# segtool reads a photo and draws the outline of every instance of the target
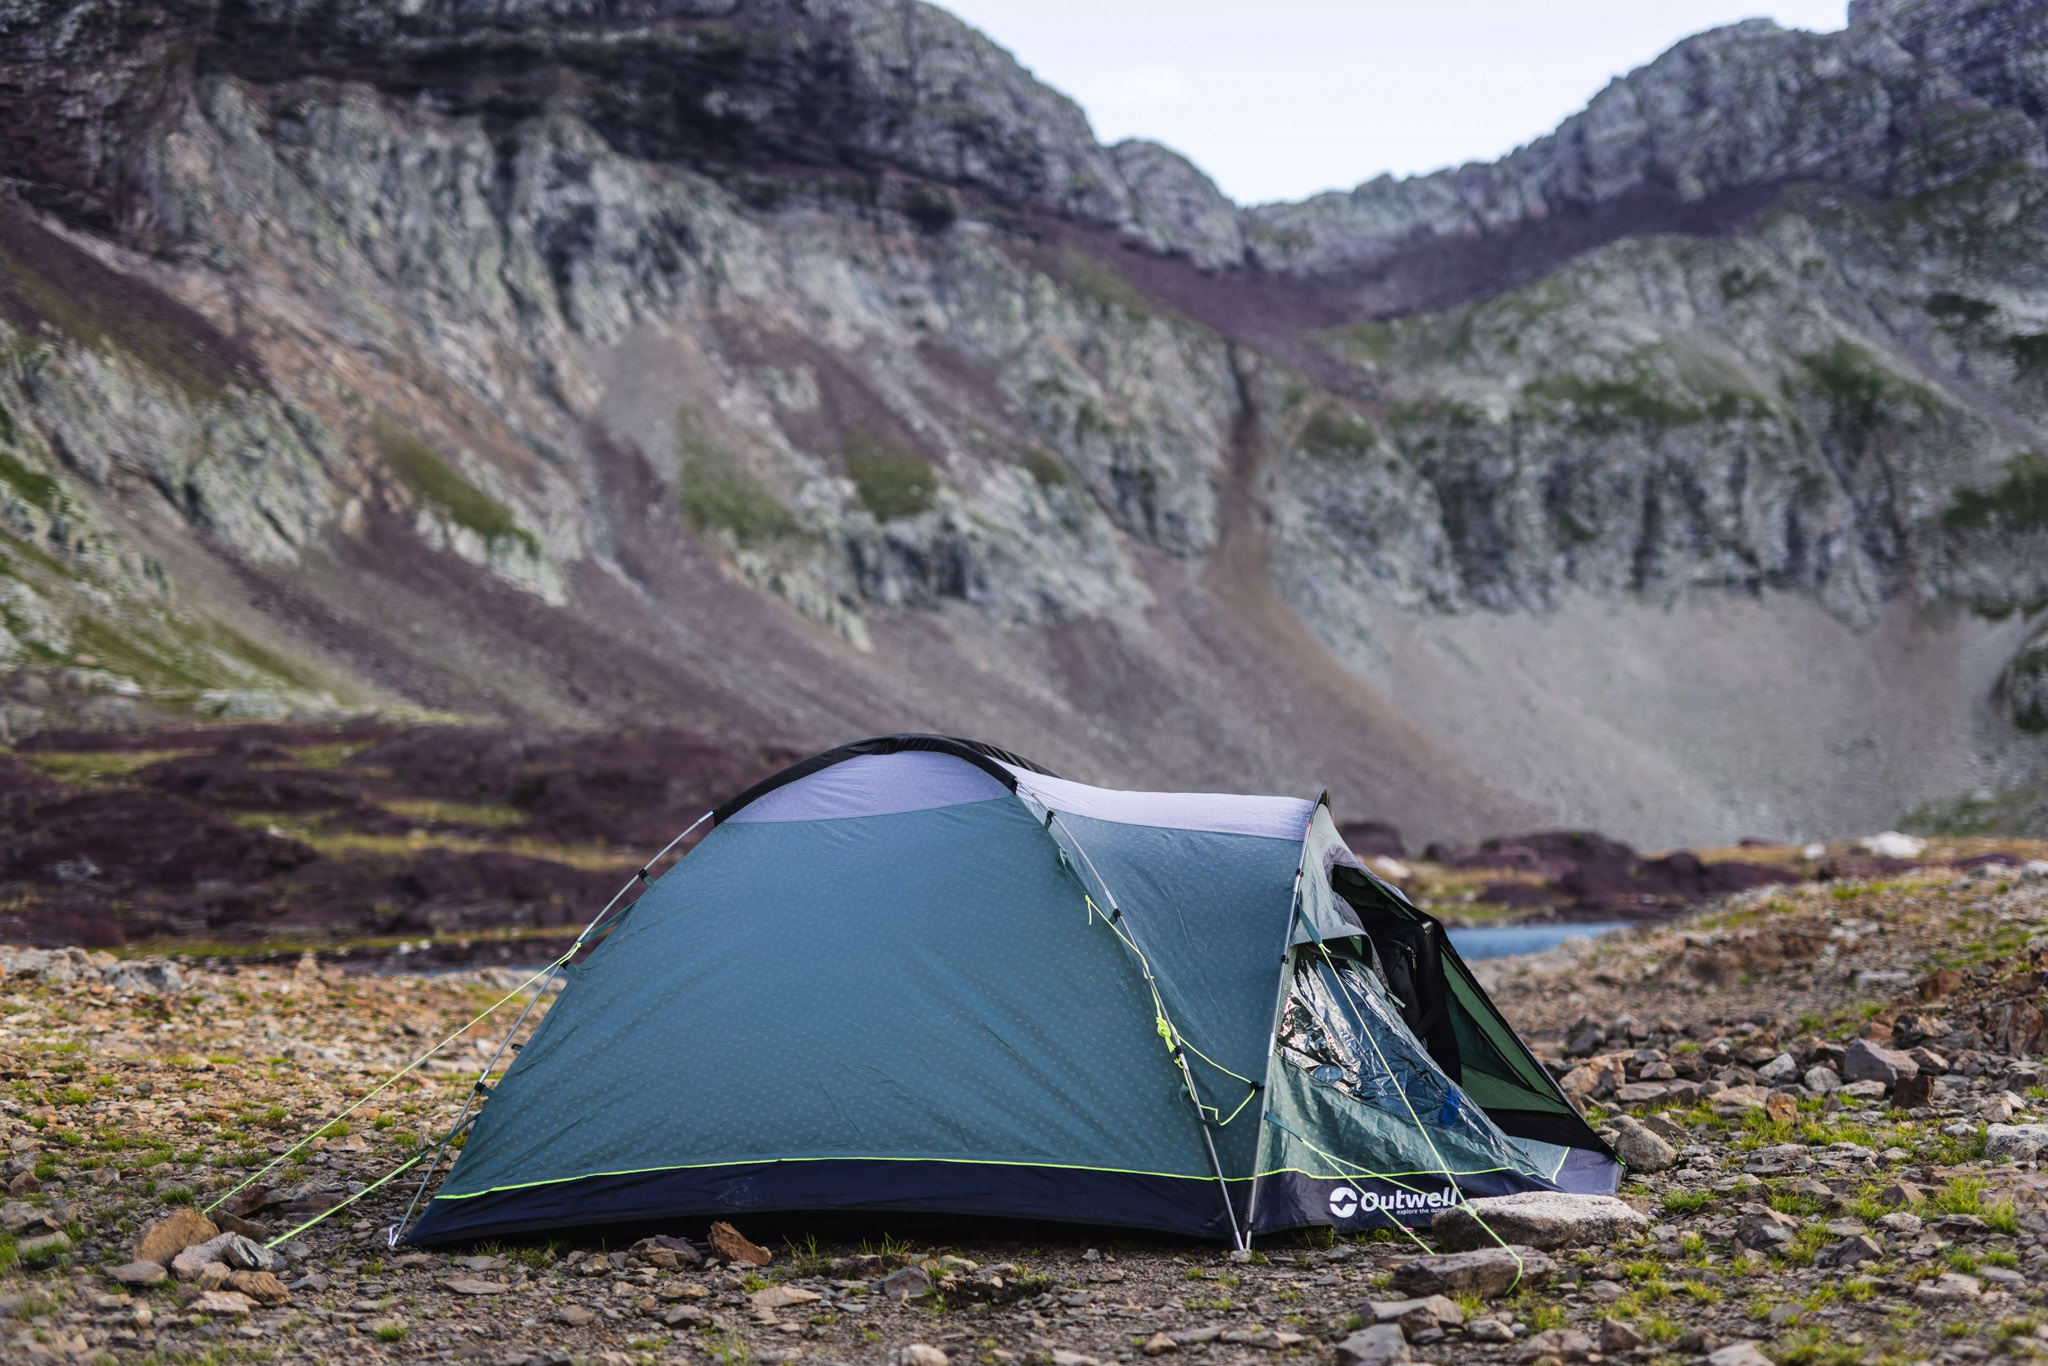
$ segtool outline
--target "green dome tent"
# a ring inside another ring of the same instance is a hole
[[[418,1244],[613,1222],[682,1224],[763,1212],[925,1212],[1057,1221],[1233,1239],[1314,1224],[1346,1230],[1426,1220],[1461,1194],[1615,1189],[1616,1162],[1478,987],[1436,922],[1372,875],[1340,840],[1324,800],[1111,791],[1059,779],[1001,750],[957,739],[903,734],[850,744],[794,765],[717,808],[709,835],[610,924],[487,1101],[457,1161],[409,1237]]]

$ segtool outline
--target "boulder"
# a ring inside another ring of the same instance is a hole
[[[1649,1229],[1651,1220],[1616,1197],[1558,1192],[1523,1192],[1469,1201],[1437,1213],[1429,1227],[1440,1243],[1454,1249],[1483,1248],[1504,1242],[1546,1249],[1611,1242]]]
[[[135,1248],[135,1259],[168,1266],[176,1255],[187,1247],[208,1241],[218,1236],[220,1231],[207,1217],[193,1209],[180,1209],[153,1223],[144,1231]]]
[[[1529,1246],[1512,1246],[1508,1248],[1494,1247],[1484,1250],[1420,1256],[1399,1264],[1393,1271],[1390,1285],[1398,1292],[1418,1298],[1434,1295],[1454,1296],[1470,1292],[1484,1298],[1500,1295],[1520,1284],[1535,1285],[1547,1280],[1556,1267],[1552,1259]]]
[[[1986,1128],[1986,1157],[1992,1161],[2025,1161],[2036,1160],[2044,1149],[2048,1149],[2048,1125],[2038,1124],[2014,1125],[1995,1123]]]
[[[1616,1153],[1631,1170],[1644,1173],[1663,1172],[1676,1164],[1678,1151],[1672,1144],[1637,1119],[1624,1115],[1615,1120],[1616,1139],[1614,1145]]]
[[[1905,1053],[1886,1048],[1865,1039],[1852,1041],[1845,1053],[1841,1075],[1849,1083],[1875,1081],[1889,1088],[1904,1078],[1919,1075],[1919,1065]]]
[[[1349,1335],[1337,1345],[1335,1359],[1338,1366],[1383,1366],[1387,1363],[1406,1362],[1412,1359],[1402,1329],[1395,1323],[1371,1325]]]

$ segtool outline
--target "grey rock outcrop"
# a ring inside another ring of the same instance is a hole
[[[1242,212],[1184,157],[1149,142],[1099,146],[1078,107],[943,10],[894,0],[516,0],[481,8],[448,0],[188,0],[142,26],[100,0],[0,4],[0,669],[95,669],[94,723],[135,724],[155,706],[277,718],[413,706],[615,725],[664,710],[708,727],[821,742],[916,715],[950,729],[1016,726],[1013,742],[1112,781],[1282,788],[1327,781],[1350,807],[1406,803],[1419,827],[1454,834],[1559,814],[1639,839],[1892,824],[1906,807],[2048,772],[2038,611],[2048,602],[2048,170],[2038,72],[2048,33],[2029,6],[1916,0],[1859,5],[1846,32],[1813,36],[1753,22],[1686,40],[1502,162]],[[37,704],[7,702],[10,736],[53,723]]]

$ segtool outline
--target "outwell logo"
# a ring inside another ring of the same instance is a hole
[[[1348,1219],[1360,1213],[1384,1212],[1390,1214],[1447,1208],[1456,1202],[1455,1192],[1448,1190],[1425,1192],[1398,1189],[1385,1194],[1373,1191],[1360,1192],[1349,1186],[1340,1186],[1331,1192],[1328,1204],[1332,1216],[1338,1219]]]

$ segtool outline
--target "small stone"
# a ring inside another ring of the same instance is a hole
[[[1833,1068],[1825,1065],[1817,1065],[1807,1069],[1801,1079],[1802,1085],[1809,1091],[1819,1095],[1829,1094],[1839,1089],[1842,1084],[1842,1078]]]
[[[506,1293],[515,1287],[510,1283],[477,1277],[455,1277],[442,1282],[444,1288],[458,1294],[473,1296],[486,1296]]]
[[[930,1294],[933,1287],[929,1273],[919,1266],[902,1267],[882,1278],[878,1284],[881,1293],[890,1300],[899,1301],[922,1298]]]
[[[20,1240],[16,1245],[16,1252],[21,1261],[31,1263],[54,1257],[71,1250],[73,1245],[68,1235],[60,1231],[46,1235]]]
[[[1924,1188],[1911,1182],[1895,1181],[1879,1192],[1876,1198],[1879,1204],[1896,1209],[1916,1206],[1928,1198]]]
[[[1583,1361],[1595,1353],[1594,1343],[1588,1335],[1576,1329],[1556,1328],[1536,1333],[1526,1340],[1519,1355],[1522,1360],[1534,1362],[1548,1357],[1561,1362]]]
[[[1752,1341],[1740,1341],[1723,1346],[1707,1354],[1706,1359],[1708,1366],[1774,1366],[1771,1360]]]
[[[221,1234],[204,1242],[188,1245],[171,1258],[169,1270],[180,1279],[191,1280],[198,1278],[208,1265],[220,1264],[228,1242],[238,1235]]]
[[[710,1321],[710,1314],[700,1307],[692,1305],[676,1305],[667,1309],[663,1314],[663,1322],[671,1327],[702,1324]]]
[[[1673,1145],[1633,1116],[1618,1116],[1614,1123],[1617,1135],[1614,1145],[1616,1153],[1631,1170],[1643,1173],[1655,1173],[1667,1170],[1677,1162],[1677,1150]]]
[[[1600,1351],[1609,1354],[1630,1351],[1646,1345],[1646,1337],[1630,1324],[1610,1317],[1603,1319],[1601,1326]]]
[[[564,1324],[571,1327],[584,1327],[592,1323],[597,1315],[591,1309],[578,1305],[568,1305],[560,1308],[557,1314],[558,1319]]]
[[[1153,1356],[1178,1351],[1179,1346],[1170,1334],[1163,1331],[1156,1333],[1143,1344],[1142,1350],[1144,1355]]]
[[[285,1304],[290,1300],[290,1293],[280,1280],[270,1271],[239,1269],[232,1272],[227,1279],[227,1288],[244,1294],[262,1306],[275,1306]]]
[[[1442,1295],[1431,1295],[1424,1298],[1370,1302],[1367,1307],[1376,1322],[1400,1322],[1412,1339],[1415,1333],[1431,1328],[1458,1326],[1464,1322],[1464,1313],[1454,1301]]]
[[[1466,1326],[1466,1335],[1469,1340],[1487,1343],[1505,1343],[1514,1341],[1514,1335],[1509,1323],[1493,1318],[1481,1318],[1470,1321]]]
[[[1924,1073],[1915,1076],[1901,1079],[1892,1089],[1892,1103],[1896,1108],[1907,1110],[1926,1106],[1932,1103],[1934,1088],[1934,1078]]]
[[[1502,1242],[1545,1249],[1611,1242],[1648,1230],[1651,1220],[1621,1200],[1611,1196],[1548,1192],[1526,1192],[1478,1199],[1438,1212],[1429,1226],[1441,1244],[1453,1248],[1482,1248]]]
[[[1936,1306],[1974,1302],[1982,1295],[1982,1284],[1976,1277],[1954,1272],[1943,1274],[1933,1281],[1920,1283],[1912,1290],[1912,1298],[1922,1303]]]
[[[1887,1232],[1902,1237],[1910,1237],[1918,1234],[1923,1226],[1923,1221],[1919,1216],[1903,1211],[1895,1211],[1879,1217],[1877,1221],[1878,1226]]]
[[[1501,1294],[1518,1285],[1536,1285],[1546,1281],[1555,1269],[1554,1260],[1530,1247],[1512,1245],[1508,1247],[1414,1257],[1394,1268],[1390,1284],[1397,1291],[1417,1298],[1437,1294],[1451,1296],[1470,1292],[1484,1298]]]
[[[1847,1267],[1881,1259],[1884,1251],[1872,1238],[1862,1235],[1845,1238],[1825,1248],[1815,1256],[1815,1265],[1825,1268]]]
[[[1752,1211],[1739,1219],[1736,1233],[1737,1239],[1743,1246],[1760,1250],[1769,1250],[1789,1244],[1801,1226],[1799,1218],[1766,1208]]]
[[[180,1209],[150,1225],[138,1241],[135,1251],[135,1260],[155,1262],[167,1266],[178,1253],[189,1246],[210,1241],[219,1235],[220,1230],[205,1216],[192,1209]]]
[[[1052,1366],[1099,1366],[1097,1359],[1084,1354],[1063,1349],[1054,1349],[1051,1354]]]
[[[949,1358],[944,1351],[934,1346],[918,1343],[905,1345],[896,1356],[897,1366],[948,1366]]]
[[[1401,1328],[1394,1324],[1377,1324],[1350,1334],[1337,1345],[1335,1360],[1339,1366],[1384,1366],[1388,1363],[1411,1361],[1408,1344]]]
[[[709,1236],[710,1245],[717,1254],[732,1262],[757,1266],[767,1266],[772,1260],[772,1253],[752,1243],[729,1223],[718,1222],[711,1225]]]
[[[190,1312],[207,1315],[227,1317],[245,1317],[254,1311],[255,1304],[247,1295],[231,1290],[210,1290],[201,1292],[187,1307]]]
[[[282,1264],[282,1259],[273,1251],[238,1232],[230,1232],[227,1236],[229,1240],[221,1250],[220,1260],[237,1269],[272,1272]]]
[[[224,1263],[216,1261],[206,1263],[200,1267],[193,1281],[202,1292],[225,1288],[233,1270]]]
[[[1919,1065],[1905,1053],[1885,1048],[1866,1039],[1857,1039],[1850,1044],[1844,1055],[1842,1074],[1847,1082],[1876,1081],[1888,1088],[1903,1078],[1919,1075]]]
[[[1873,1080],[1848,1081],[1835,1093],[1839,1096],[1851,1100],[1878,1100],[1885,1096],[1888,1089],[1885,1083]]]
[[[109,1269],[107,1275],[121,1284],[138,1287],[147,1287],[162,1283],[168,1278],[168,1272],[159,1262],[139,1260]]]
[[[750,1297],[750,1304],[757,1310],[775,1310],[819,1301],[821,1297],[818,1293],[786,1285],[774,1285],[755,1292]]]

